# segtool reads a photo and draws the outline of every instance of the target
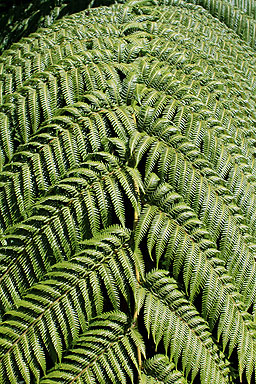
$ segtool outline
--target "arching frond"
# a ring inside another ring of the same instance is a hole
[[[145,326],[149,334],[152,334],[157,348],[160,341],[163,340],[166,354],[169,354],[177,366],[179,358],[182,360],[182,367],[187,377],[191,371],[192,381],[200,370],[200,379],[202,383],[210,383],[217,378],[217,382],[222,383],[227,382],[227,376],[228,367],[222,359],[218,350],[211,337],[207,324],[199,315],[193,306],[187,301],[178,288],[174,280],[168,277],[168,273],[161,271],[156,271],[147,275],[142,287],[138,290],[138,295],[144,297],[143,314]]]
[[[109,162],[89,160],[80,167],[72,170],[65,179],[55,186],[51,194],[40,201],[34,208],[34,214],[21,223],[9,228],[10,234],[5,237],[7,242],[0,250],[1,256],[0,297],[2,309],[6,309],[13,305],[23,290],[29,287],[43,275],[55,262],[69,259],[80,247],[79,242],[96,234],[100,228],[108,226],[113,220],[111,216],[116,215],[115,222],[120,222],[125,225],[126,212],[124,196],[130,201],[132,207],[138,212],[139,208],[137,200],[137,182],[133,179],[137,175],[129,171],[128,167],[122,168],[114,156],[106,153],[98,153],[98,158]]]
[[[155,206],[144,207],[136,228],[135,244],[139,245],[144,236],[149,232],[147,242],[150,253],[154,244],[157,262],[162,256],[164,260],[160,263],[168,268],[172,268],[173,274],[176,278],[182,273],[184,285],[187,291],[190,290],[190,295],[191,299],[202,289],[202,316],[209,321],[211,328],[217,323],[218,329],[218,340],[222,340],[222,345],[224,350],[228,345],[229,355],[233,352],[234,348],[238,347],[238,355],[241,373],[245,367],[249,376],[253,369],[255,354],[254,332],[253,327],[252,318],[249,314],[245,312],[246,307],[232,282],[232,278],[229,276],[220,259],[217,258],[218,253],[207,239],[200,239],[199,243],[181,227],[180,227],[176,221],[169,218],[167,214],[158,210]],[[244,348],[248,348],[251,352],[239,352]],[[156,243],[156,238],[161,239]],[[200,247],[207,248],[203,251]],[[197,231],[194,234],[196,238]]]
[[[131,294],[135,287],[136,279],[132,253],[127,243],[130,233],[121,227],[111,227],[105,231],[98,234],[96,238],[81,243],[81,250],[68,262],[62,262],[55,265],[51,272],[39,283],[33,286],[25,296],[17,303],[18,309],[7,312],[5,316],[5,321],[0,324],[0,330],[1,336],[0,341],[1,349],[0,364],[1,379],[3,383],[5,375],[18,378],[22,376],[25,381],[29,382],[31,373],[38,378],[41,370],[46,373],[46,360],[50,358],[54,361],[62,359],[63,350],[68,348],[77,340],[79,331],[87,329],[88,321],[96,315],[101,314],[108,299],[114,308],[119,308],[121,295],[125,298],[128,308]],[[13,369],[16,360],[20,359],[20,364],[17,369]],[[22,366],[27,366],[27,374],[24,378]]]
[[[138,371],[137,358],[137,348],[140,344],[138,341],[136,332],[128,318],[124,313],[116,312],[112,313],[106,313],[97,318],[93,319],[90,323],[87,331],[79,337],[75,346],[64,358],[62,364],[43,378],[39,383],[57,383],[61,377],[63,383],[83,382],[92,383],[114,383],[112,382],[127,383],[131,380],[134,381],[135,377],[134,372],[134,367]],[[97,343],[97,348],[94,347]]]
[[[201,220],[209,232],[211,240],[216,241],[221,238],[220,252],[219,257],[224,260],[226,266],[229,273],[234,279],[238,288],[244,295],[244,300],[249,306],[255,299],[255,263],[253,255],[253,251],[247,241],[239,227],[239,223],[234,216],[231,208],[221,196],[218,187],[213,186],[206,176],[189,161],[186,160],[179,152],[174,149],[148,135],[136,133],[132,139],[130,145],[135,157],[136,164],[138,164],[146,150],[148,151],[145,168],[146,172],[146,177],[150,177],[150,172],[156,171],[159,177],[167,181],[175,191],[182,195],[186,205],[177,206],[177,213],[173,212],[175,218],[177,214],[182,217],[181,221],[188,221],[188,226],[193,226],[199,224]],[[134,145],[134,138],[138,142]],[[146,148],[144,143],[148,143]],[[192,208],[187,208],[189,204]],[[195,224],[191,224],[194,220]]]
[[[2,181],[2,197],[0,205],[1,218],[0,223],[3,231],[19,219],[31,215],[31,208],[35,202],[35,199],[47,192],[52,185],[57,184],[59,180],[66,177],[68,171],[83,161],[84,161],[88,152],[108,149],[107,139],[110,135],[115,134],[115,128],[109,124],[105,115],[109,111],[106,109],[100,113],[93,110],[88,104],[80,102],[71,107],[59,110],[59,115],[52,119],[52,123],[43,126],[40,133],[32,138],[28,144],[19,146],[19,150],[15,152],[11,162],[5,166],[0,174]],[[115,111],[116,115],[116,123],[123,131],[123,125],[127,126],[128,131],[134,129],[134,125],[130,113],[124,110],[120,107],[116,107]]]

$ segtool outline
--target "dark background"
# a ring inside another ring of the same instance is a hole
[[[96,7],[102,5],[109,5],[115,2],[115,0],[36,0],[32,1],[24,0],[0,0],[0,54],[6,49],[10,48],[11,44],[19,41],[22,36],[27,36],[41,27],[48,27],[56,20],[64,16],[81,11],[89,7],[87,6]]]

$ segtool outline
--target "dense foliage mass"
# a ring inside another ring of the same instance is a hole
[[[230,29],[201,7],[180,1],[164,4],[137,1],[93,9],[67,17],[15,44],[0,57],[0,303],[1,313],[0,336],[0,383],[144,383],[250,383],[255,381],[256,225],[255,199],[256,177],[255,52]]]
[[[239,36],[255,49],[256,47],[256,4],[254,0],[216,0],[212,1],[206,0],[186,0],[187,2],[203,6],[205,8],[214,16],[224,23],[230,28],[234,30]]]

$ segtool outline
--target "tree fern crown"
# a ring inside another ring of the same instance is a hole
[[[256,245],[256,116],[255,111],[256,97],[255,8],[252,1],[233,1],[131,0],[123,4],[94,8],[65,17],[14,44],[0,57],[0,384],[100,383],[223,384],[253,383],[255,379],[256,344],[255,333],[256,271],[255,259]]]

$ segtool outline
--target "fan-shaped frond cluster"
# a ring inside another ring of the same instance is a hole
[[[166,4],[132,1],[125,4],[93,9],[67,17],[15,44],[0,57],[0,234],[0,383],[7,383],[185,383],[200,382],[204,384],[250,382],[255,381],[256,225],[256,177],[255,52],[227,27],[201,7],[181,1]]]

